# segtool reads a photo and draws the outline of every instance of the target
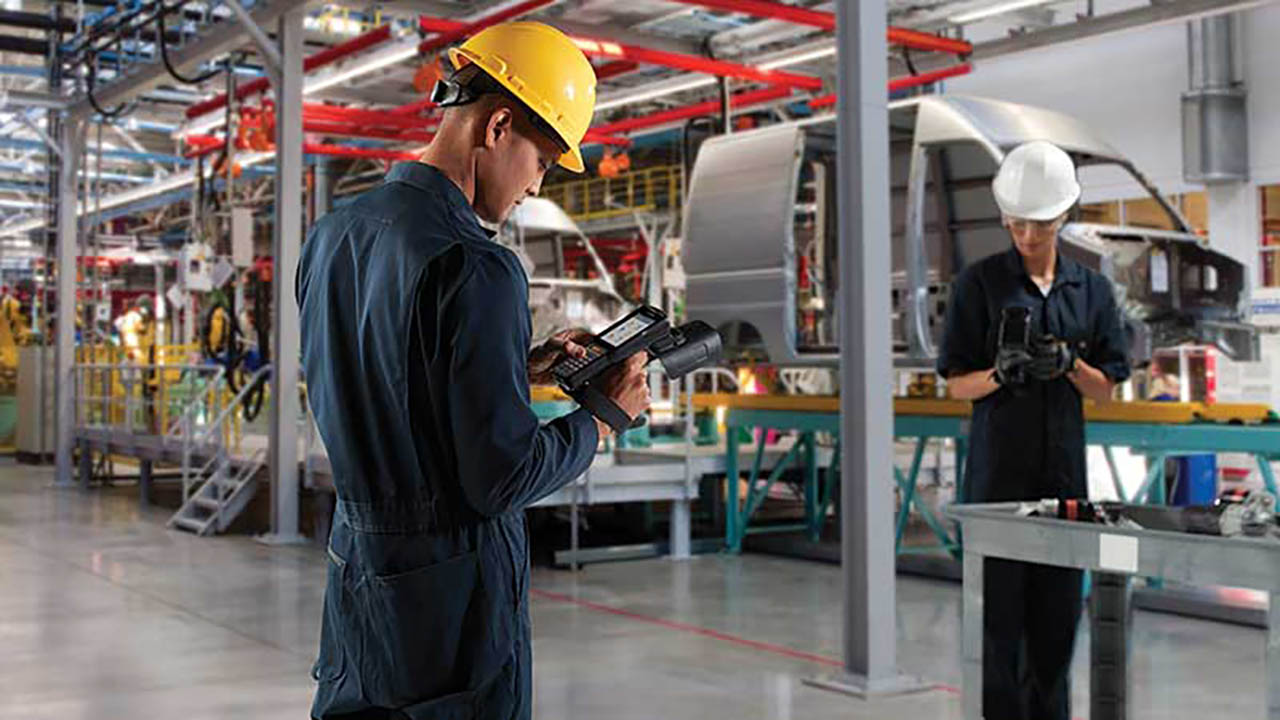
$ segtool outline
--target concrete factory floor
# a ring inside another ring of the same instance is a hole
[[[50,469],[0,464],[0,718],[24,719],[305,718],[313,688],[308,673],[317,644],[325,555],[313,547],[268,548],[246,537],[198,538],[164,529],[164,510],[138,511],[134,492],[52,490]],[[912,696],[865,702],[802,685],[800,679],[833,670],[839,646],[840,572],[834,566],[756,556],[705,556],[684,564],[660,560],[593,566],[576,577],[565,571],[535,571],[534,586],[536,717],[546,720],[757,718],[959,718],[958,585],[908,578],[898,580],[900,663],[907,670],[928,679],[935,689]],[[1259,630],[1139,612],[1133,657],[1136,718],[1263,717],[1264,634]],[[1076,717],[1087,716],[1087,651],[1076,655]]]

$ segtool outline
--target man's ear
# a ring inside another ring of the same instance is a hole
[[[514,118],[510,108],[498,104],[489,114],[485,129],[483,142],[486,149],[494,149],[499,142],[506,139],[508,135],[514,131]]]

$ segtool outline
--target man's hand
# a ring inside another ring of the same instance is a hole
[[[994,378],[1000,385],[1005,386],[1025,381],[1026,369],[1033,360],[1032,355],[1024,349],[1020,348],[1003,347],[998,351],[994,369]]]
[[[1049,381],[1060,377],[1074,369],[1078,355],[1069,343],[1051,338],[1046,338],[1032,347],[1032,360],[1027,366],[1027,374],[1032,378],[1043,381]]]
[[[580,328],[565,330],[555,334],[544,343],[531,351],[528,361],[528,372],[530,385],[554,385],[555,380],[551,373],[551,369],[566,356],[582,358],[588,354],[585,345],[593,336],[589,331]]]
[[[635,418],[649,408],[651,400],[645,369],[649,359],[647,352],[641,351],[611,370],[604,376],[601,390],[631,418]],[[597,419],[597,425],[602,438],[611,431],[608,425]]]

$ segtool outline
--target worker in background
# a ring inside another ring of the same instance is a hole
[[[155,341],[155,327],[152,300],[149,295],[141,295],[135,302],[116,322],[128,361],[139,365],[150,364],[151,349]]]
[[[574,172],[584,169],[579,146],[593,115],[596,79],[591,65],[570,39],[548,25],[521,22],[488,27],[449,53],[454,72],[432,94],[446,108],[439,130],[419,161],[393,166],[382,184],[319,220],[304,246],[297,278],[303,364],[312,410],[329,455],[338,497],[331,535],[320,654],[313,673],[319,684],[311,711],[314,717],[529,719],[532,705],[529,566],[524,509],[584,473],[608,427],[580,409],[541,427],[530,405],[529,382],[546,381],[553,363],[566,356],[586,356],[573,333],[562,333],[531,353],[527,278],[515,254],[495,242],[482,223],[500,224],[517,203],[538,193],[544,174],[557,163]],[[605,392],[633,417],[649,406],[641,355],[605,379]]]
[[[1009,152],[992,183],[995,197],[1013,246],[965,269],[953,287],[938,366],[953,397],[974,401],[963,502],[988,502],[1087,497],[1085,435],[1082,399],[1109,400],[1115,385],[1129,376],[1125,335],[1109,281],[1059,252],[1058,232],[1082,193],[1068,153],[1049,143],[1036,140]],[[1082,603],[1082,575],[1078,570],[987,559],[984,578],[984,716],[989,720],[1070,720],[1069,670]],[[1000,343],[1002,319],[1010,308],[1028,308],[1032,342],[1024,347]]]
[[[8,286],[2,286],[0,290],[0,317],[7,325],[13,342],[20,346],[29,342],[30,328],[21,308],[21,303]]]

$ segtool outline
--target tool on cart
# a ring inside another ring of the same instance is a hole
[[[1018,515],[1054,518],[1115,526],[1227,537],[1269,537],[1280,540],[1280,524],[1276,512],[1276,499],[1267,491],[1255,490],[1242,499],[1222,498],[1212,505],[1177,507],[1142,505],[1105,501],[1099,502],[1071,499],[1048,499],[1020,505]]]
[[[647,352],[651,360],[656,359],[661,363],[669,380],[675,380],[695,370],[720,361],[723,341],[717,331],[702,321],[694,321],[672,329],[666,314],[657,308],[644,304],[586,342],[587,358],[566,358],[552,368],[552,373],[565,393],[618,433],[644,424],[644,415],[633,419],[595,385],[613,368],[638,352]]]

